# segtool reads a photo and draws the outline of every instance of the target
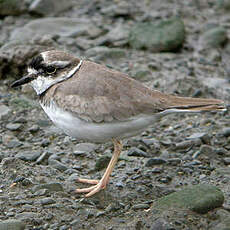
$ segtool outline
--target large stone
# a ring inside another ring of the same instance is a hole
[[[188,209],[195,212],[203,214],[218,207],[221,207],[224,201],[224,196],[221,190],[214,186],[205,184],[199,184],[201,185],[196,185],[187,187],[183,189],[180,191],[172,193],[158,200],[154,206],[154,209],[162,210],[175,209]]]
[[[38,14],[43,16],[48,15],[55,15],[60,12],[64,11],[72,6],[73,2],[72,1],[60,0],[58,2],[58,4],[56,0],[36,0],[32,2],[29,8],[29,11],[32,13]]]
[[[10,111],[11,111],[9,107],[5,105],[1,104],[3,105],[0,105],[0,119],[7,115],[7,113],[8,115]]]
[[[1,221],[0,224],[0,230],[21,230],[25,229],[25,225],[21,220],[13,219],[9,219],[7,220]]]
[[[171,51],[175,50],[182,46],[185,38],[185,30],[184,25],[182,20],[178,18],[171,18],[171,19],[160,21],[158,24],[150,22],[139,23],[132,28],[130,32],[129,43],[132,48],[141,49],[146,49],[150,50],[154,52]]]
[[[25,25],[24,27],[15,29],[11,34],[10,36],[10,40],[29,41],[37,36],[41,37],[48,34],[51,35],[55,36],[57,35],[61,37],[76,37],[80,35],[89,35],[91,34],[90,30],[94,29],[95,25],[92,24],[90,20],[75,18],[69,18],[63,17],[55,18],[50,17],[46,18],[45,18],[34,20]]]
[[[202,48],[207,48],[211,47],[215,48],[220,46],[224,44],[227,40],[227,31],[224,27],[218,26],[217,27],[211,28],[207,30],[207,31],[202,34],[199,41]]]

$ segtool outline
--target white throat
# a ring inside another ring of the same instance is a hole
[[[75,67],[66,75],[61,76],[54,79],[48,76],[46,77],[40,75],[34,80],[30,83],[36,92],[38,96],[39,95],[40,95],[48,89],[53,85],[62,81],[66,80],[71,77],[78,71],[81,66],[82,62],[82,60],[80,60],[79,64]],[[37,74],[39,73],[35,70],[30,68],[28,68],[28,73],[31,74]]]

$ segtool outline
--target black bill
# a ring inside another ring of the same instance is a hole
[[[17,87],[30,82],[36,78],[36,75],[34,74],[29,74],[16,81],[11,84],[11,86],[12,88]]]

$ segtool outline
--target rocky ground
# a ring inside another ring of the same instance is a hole
[[[53,126],[38,104],[35,94],[29,86],[13,91],[9,86],[12,81],[19,78],[25,71],[25,66],[33,55],[53,47],[66,50],[84,59],[90,59],[126,73],[150,87],[161,91],[186,96],[219,98],[229,102],[229,75],[230,45],[228,41],[230,33],[230,0],[210,1],[206,0],[186,1],[169,0],[165,1],[84,0],[74,1],[36,0],[12,1],[2,0],[0,6],[0,159],[0,230],[43,229],[63,230],[88,229],[109,230],[116,229],[150,229],[154,230],[185,229],[216,229],[225,230],[230,229],[230,115],[228,111],[221,113],[174,115],[167,116],[140,135],[124,141],[124,149],[106,190],[86,199],[73,191],[83,185],[76,183],[78,177],[100,179],[113,151],[112,143],[98,145],[91,143],[81,143],[63,134]]]

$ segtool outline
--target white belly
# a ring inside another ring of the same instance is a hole
[[[117,138],[121,139],[129,137],[134,136],[141,132],[145,129],[155,121],[157,117],[153,115],[154,116],[141,115],[143,116],[133,117],[132,119],[125,121],[121,121],[102,123],[87,122],[68,112],[63,110],[52,103],[51,106],[45,106],[41,104],[42,107],[46,113],[56,126],[63,130],[66,134],[73,137],[79,139],[77,140],[82,140],[92,142],[101,143],[109,141],[113,138]]]

